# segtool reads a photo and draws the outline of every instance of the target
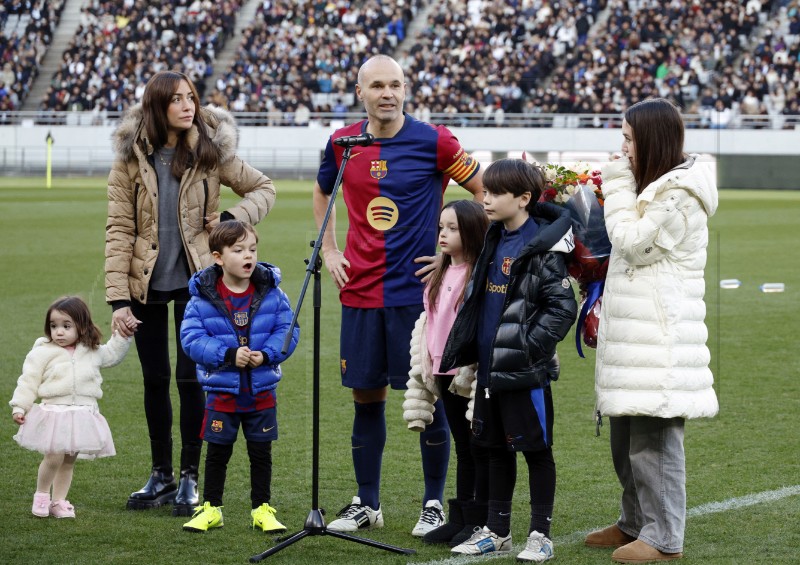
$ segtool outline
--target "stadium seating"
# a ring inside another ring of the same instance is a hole
[[[368,57],[379,52],[395,56],[405,68],[410,86],[407,110],[422,119],[445,115],[453,125],[505,126],[513,115],[515,124],[563,127],[607,127],[632,102],[654,95],[671,98],[688,114],[700,116],[689,127],[795,127],[800,121],[800,0],[558,0],[510,0],[506,2],[434,0],[347,1],[260,0],[253,23],[244,30],[231,65],[202,97],[237,112],[255,112],[255,123],[315,125],[317,113],[334,120],[361,109],[353,94],[358,67]],[[232,33],[241,1],[179,0],[168,5],[159,0],[108,2],[89,0],[83,9],[80,27],[64,55],[41,107],[51,110],[93,110],[97,114],[123,110],[140,99],[144,85],[153,72],[165,68],[179,68],[194,78],[200,89],[212,72],[217,52]],[[0,111],[14,107],[26,90],[19,79],[35,76],[35,65],[23,63],[25,55],[42,59],[35,42],[45,45],[49,36],[38,28],[20,35],[23,13],[0,12],[3,61],[0,77],[15,75],[14,90],[0,85]]]
[[[245,30],[231,70],[218,80],[211,99],[235,111],[264,112],[268,124],[289,116],[289,122],[298,125],[308,125],[308,112],[324,112],[345,111],[355,104],[353,92],[359,66],[370,55],[379,53],[392,54],[398,42],[404,39],[407,26],[416,9],[403,0],[384,2],[373,0],[357,3],[341,2],[297,2],[289,0],[278,0],[263,3],[257,11],[254,23]]]
[[[160,70],[175,68],[183,70],[201,89],[207,76],[212,73],[216,52],[233,33],[236,13],[240,5],[239,0],[216,2],[209,0],[179,0],[168,3],[157,0],[141,0],[137,3],[90,0],[82,8],[79,28],[63,55],[60,69],[52,77],[51,86],[42,102],[42,108],[53,110],[94,110],[121,111],[140,100],[144,85],[150,76]]]
[[[5,1],[0,8],[0,113],[19,109],[29,92],[32,82],[38,75],[40,64],[51,42],[53,31],[58,23],[65,0],[28,2],[17,0]]]

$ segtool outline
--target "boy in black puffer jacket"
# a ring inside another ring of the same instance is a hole
[[[544,175],[540,168],[518,159],[503,159],[492,164],[484,174],[484,206],[492,223],[464,299],[464,304],[455,321],[441,363],[442,370],[478,362],[478,381],[472,425],[472,442],[477,456],[488,458],[490,469],[489,503],[487,524],[468,540],[453,549],[454,553],[472,555],[511,551],[511,506],[516,477],[516,451],[522,452],[528,465],[531,497],[531,518],[526,548],[518,556],[519,561],[542,562],[553,558],[553,546],[549,533],[555,490],[555,465],[552,453],[553,404],[550,382],[557,379],[559,371],[555,345],[565,337],[576,318],[577,306],[565,263],[566,256],[574,247],[569,211],[553,204],[537,202],[544,187]]]

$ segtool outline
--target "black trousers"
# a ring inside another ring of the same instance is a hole
[[[471,443],[471,436],[470,421],[466,419],[469,399],[450,392],[448,388],[453,379],[453,375],[440,375],[435,378],[441,379],[441,397],[455,447],[456,455],[456,499],[460,501],[476,501],[484,503],[488,500],[488,459],[476,460]]]
[[[175,329],[176,357],[176,380],[180,402],[179,423],[182,446],[202,446],[201,432],[204,413],[205,396],[196,377],[195,365],[184,352],[180,344],[180,328],[190,295],[187,288],[169,292],[151,291],[148,295],[149,300],[146,305],[133,300],[131,307],[134,316],[142,322],[134,335],[143,376],[144,388],[144,406],[150,439],[157,442],[170,442],[172,435],[173,414],[170,393],[171,373],[169,327],[169,302],[173,302],[173,313]]]
[[[250,464],[251,492],[251,503],[253,509],[271,501],[271,479],[272,469],[271,442],[255,442],[247,440],[247,448]],[[207,446],[205,468],[205,480],[203,492],[204,502],[208,502],[213,506],[222,506],[224,489],[226,478],[227,466],[232,454],[234,444],[219,444],[208,442]]]

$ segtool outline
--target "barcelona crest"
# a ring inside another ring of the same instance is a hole
[[[504,257],[503,262],[501,268],[503,274],[507,276],[511,275],[510,274],[510,269],[513,262],[513,258],[509,257]]]
[[[239,327],[244,327],[248,325],[249,321],[248,311],[237,311],[233,313],[233,319],[235,324]]]
[[[388,168],[386,160],[372,160],[370,166],[370,177],[377,179],[381,179],[385,178],[388,174]]]
[[[346,373],[346,359],[340,359],[340,363],[341,371],[342,374]]]
[[[222,431],[223,426],[223,422],[220,420],[212,420],[211,425],[211,430],[218,433]]]

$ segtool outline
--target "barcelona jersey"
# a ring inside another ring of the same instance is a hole
[[[429,256],[435,253],[439,216],[445,189],[451,178],[461,185],[470,180],[480,168],[478,162],[466,152],[457,139],[446,127],[431,125],[404,114],[405,121],[401,130],[392,138],[377,138],[371,146],[353,148],[343,176],[342,191],[348,214],[349,226],[344,254],[351,266],[347,273],[349,281],[340,292],[341,304],[357,308],[374,308],[407,306],[421,303],[424,286],[413,273],[421,267],[412,261],[419,256]],[[316,181],[324,193],[331,195],[345,148],[333,144],[332,140],[344,136],[358,135],[364,132],[367,124],[366,120],[335,131],[328,141]]]

